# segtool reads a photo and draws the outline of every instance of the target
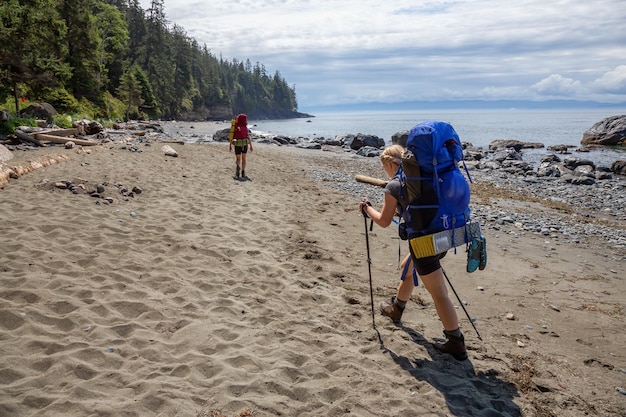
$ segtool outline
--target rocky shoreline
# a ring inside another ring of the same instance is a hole
[[[626,260],[626,180],[623,161],[616,161],[612,167],[601,167],[584,158],[558,155],[568,149],[548,149],[536,168],[532,163],[524,160],[524,148],[541,149],[542,144],[528,144],[516,141],[497,141],[486,151],[465,143],[465,164],[472,179],[473,215],[491,233],[515,236],[525,234],[544,239],[547,248],[560,244],[587,245],[607,250],[607,255]],[[315,169],[314,152],[307,158],[309,168],[305,168],[306,174],[336,191],[347,193],[358,200],[366,195],[374,204],[382,205],[382,193],[371,185],[357,182],[353,178],[358,174],[381,178],[387,177],[380,167],[378,156],[385,141],[374,136],[360,135],[342,135],[329,139],[292,138],[283,136],[255,137],[255,143],[318,150],[331,154],[344,154],[332,171]],[[225,141],[224,132],[217,131],[211,141]],[[393,137],[392,142],[402,143],[403,131]],[[197,142],[207,141],[201,138]]]
[[[612,167],[601,167],[588,160],[567,154],[567,147],[547,149],[538,166],[526,160],[525,151],[541,149],[542,144],[513,141],[494,141],[487,150],[475,148],[470,143],[464,143],[465,166],[472,179],[472,203],[473,217],[480,222],[489,234],[532,235],[545,240],[546,247],[567,244],[590,246],[607,251],[607,255],[626,261],[626,176],[611,172],[613,168],[623,173],[624,161],[616,161]],[[343,134],[332,138],[303,138],[283,136],[261,136],[253,133],[253,141],[257,144],[286,147],[307,153],[303,170],[308,176],[336,191],[348,194],[357,201],[366,196],[375,204],[382,205],[382,194],[377,187],[355,181],[355,176],[360,174],[382,179],[386,178],[378,157],[385,145],[384,139],[375,136]],[[198,143],[227,142],[228,123],[213,123],[209,129],[203,124],[166,123],[156,139],[172,139]],[[392,137],[392,142],[401,143],[406,140],[407,132],[402,130]],[[317,158],[324,158],[324,163],[316,163]],[[332,170],[317,168],[333,166]]]
[[[536,168],[525,159],[525,148],[536,148],[541,144],[507,143],[492,143],[489,150],[477,149],[465,143],[465,164],[472,179],[472,215],[492,234],[505,234],[513,236],[528,234],[545,240],[547,247],[560,244],[589,245],[606,250],[608,255],[626,260],[626,177],[610,171],[623,169],[623,161],[616,161],[613,168],[596,166],[590,161],[568,155],[563,158],[558,154],[564,150],[548,149]],[[361,174],[385,180],[386,175],[381,168],[378,156],[385,144],[384,140],[375,136],[347,134],[328,139],[293,138],[282,136],[254,136],[255,144],[286,147],[306,154],[303,172],[325,186],[349,195],[357,201],[366,196],[375,204],[382,205],[382,193],[375,186],[355,181],[355,176]],[[146,135],[131,135],[120,147],[136,151],[142,145],[150,141],[162,142],[175,140],[190,143],[221,142],[227,141],[227,123],[196,124],[166,123],[162,125],[151,123]],[[402,143],[404,132],[400,132],[391,141]],[[332,170],[318,168],[318,166],[334,166]],[[146,126],[139,124],[135,129],[146,130]],[[324,164],[316,163],[317,158],[324,158]],[[106,132],[103,136],[106,143]]]
[[[473,181],[471,206],[474,219],[479,221],[487,229],[489,234],[507,234],[513,236],[524,234],[533,235],[545,240],[547,246],[563,244],[586,245],[610,250],[612,256],[626,261],[626,214],[624,210],[626,199],[626,183],[623,178],[614,178],[583,186],[573,184],[557,178],[532,178],[497,170],[473,168],[469,170]],[[315,169],[315,163],[311,161],[305,169],[307,175],[328,187],[349,194],[357,201],[366,196],[375,204],[382,205],[382,194],[377,187],[354,181],[354,175],[361,174],[385,179],[377,159],[355,156],[351,158],[339,158],[332,171]]]

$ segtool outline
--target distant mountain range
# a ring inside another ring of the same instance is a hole
[[[492,101],[480,100],[453,100],[451,101],[412,101],[392,103],[383,103],[379,102],[344,104],[317,106],[312,106],[302,109],[308,113],[331,112],[370,111],[392,111],[433,110],[481,110],[485,109],[494,110],[506,110],[511,109],[528,110],[591,109],[623,109],[626,114],[626,102],[614,103],[604,103],[592,101],[560,100],[535,101],[513,100],[496,100]]]

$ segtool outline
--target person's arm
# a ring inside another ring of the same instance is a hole
[[[366,214],[379,226],[384,228],[388,227],[391,223],[396,210],[397,200],[389,193],[385,191],[383,205],[380,212],[373,208],[368,202],[366,198],[360,203],[360,209],[365,211]]]
[[[247,138],[249,146],[249,151],[251,152],[253,151],[252,142],[250,136],[247,137]]]

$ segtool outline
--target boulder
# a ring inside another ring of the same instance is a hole
[[[489,150],[494,151],[496,150],[512,148],[519,152],[520,150],[525,149],[535,149],[544,148],[544,144],[540,143],[532,142],[525,142],[517,140],[493,140],[489,146]]]
[[[402,147],[406,147],[406,145],[408,138],[409,131],[407,130],[403,130],[393,134],[391,138],[391,143],[394,144],[398,144],[402,146]]]
[[[85,135],[94,135],[104,131],[104,127],[100,122],[84,119],[77,121],[73,123],[73,127],[79,129],[79,133],[80,132]]]
[[[358,150],[364,147],[381,148],[385,148],[385,143],[384,139],[374,135],[369,135],[358,133],[350,145],[350,148],[354,150]]]
[[[0,144],[0,162],[8,161],[14,157],[13,152],[12,152],[7,148],[5,146]]]
[[[611,172],[618,175],[626,176],[626,160],[618,160],[614,162],[613,163],[611,167]]]
[[[626,115],[620,115],[616,116],[608,117],[595,124],[588,130],[584,133],[581,142],[582,145],[588,145],[593,144],[605,146],[626,146]]]
[[[229,140],[230,128],[226,128],[226,129],[219,130],[214,133],[213,137],[213,141],[218,142],[228,142]]]
[[[550,151],[563,154],[569,153],[569,148],[573,146],[571,146],[563,144],[561,145],[557,145],[549,146],[547,149]]]
[[[492,156],[492,159],[500,163],[501,163],[505,160],[513,160],[522,161],[523,157],[518,151],[512,148],[506,148],[497,152]]]
[[[57,114],[57,112],[51,104],[47,103],[33,103],[21,111],[20,114],[23,117],[28,117],[38,119],[44,119],[48,121],[52,120],[53,115]]]

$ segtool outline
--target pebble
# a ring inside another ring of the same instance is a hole
[[[490,183],[498,190],[503,190],[515,195],[523,196],[522,204],[550,206],[550,202],[556,206],[549,210],[531,208],[522,210],[500,209],[491,204],[471,203],[472,217],[480,222],[488,238],[496,238],[494,231],[509,232],[511,227],[522,233],[535,233],[546,236],[555,242],[591,246],[606,251],[614,251],[619,259],[626,260],[626,209],[626,182],[622,176],[608,175],[597,180],[577,181],[571,173],[560,177],[538,176],[533,155],[524,156],[531,162],[518,161],[529,169],[510,167],[493,162],[493,155],[487,152],[483,155],[487,164],[472,165],[470,160],[468,164],[474,184]],[[322,138],[310,139],[293,137],[289,144],[302,148],[312,141],[322,144],[321,148],[338,158],[322,157],[313,154],[307,158],[308,165],[301,171],[323,185],[353,196],[356,205],[365,196],[379,208],[382,204],[383,193],[379,187],[355,181],[354,176],[358,174],[383,179],[387,179],[377,156],[382,151],[372,152],[372,156],[360,156],[354,151],[338,146],[332,146]],[[276,143],[258,137],[259,142]],[[189,141],[203,142],[188,136]],[[317,164],[318,158],[325,158]]]
[[[539,234],[550,238],[551,243],[568,243],[576,245],[595,245],[596,248],[613,250],[620,259],[626,260],[626,212],[625,208],[626,194],[626,181],[618,177],[597,182],[592,185],[576,185],[557,178],[539,178],[535,181],[526,181],[524,176],[514,175],[498,170],[473,170],[472,175],[474,183],[490,183],[503,190],[522,196],[528,196],[524,200],[546,201],[549,208],[549,202],[556,202],[567,207],[569,211],[557,208],[552,210],[529,209],[517,210],[498,207],[492,204],[470,203],[473,219],[478,220],[486,231],[488,238],[496,238],[496,231]],[[354,176],[359,174],[382,179],[386,177],[377,158],[355,156],[351,158],[326,158],[319,164],[314,163],[315,157],[311,158],[311,164],[304,170],[305,174],[324,186],[352,195],[356,203],[366,196],[375,206],[382,206],[383,193],[380,187],[355,181]],[[322,164],[329,169],[322,170],[316,169]],[[536,206],[543,203],[528,203]],[[336,159],[336,166],[331,166]]]

